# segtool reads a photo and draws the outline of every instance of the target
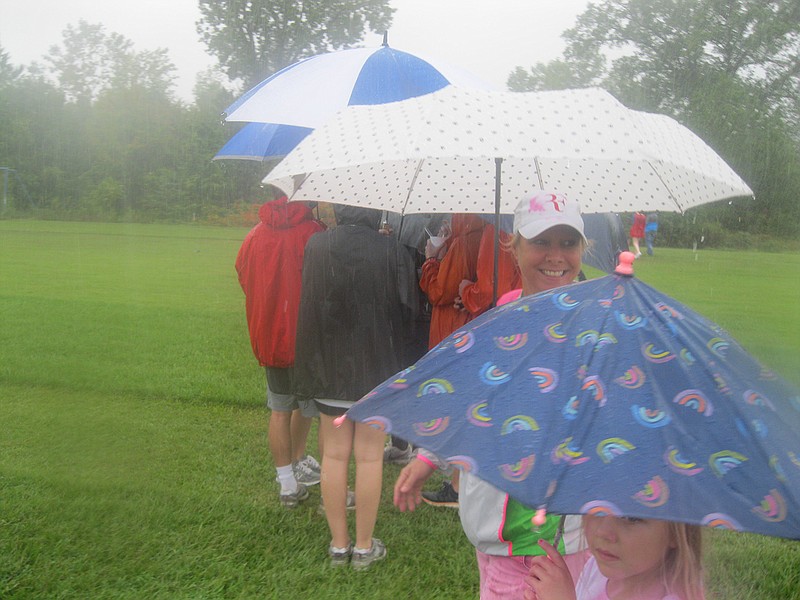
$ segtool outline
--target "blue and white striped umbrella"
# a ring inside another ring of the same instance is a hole
[[[378,48],[356,48],[317,55],[297,62],[279,71],[252,88],[225,110],[225,120],[270,123],[316,128],[327,121],[339,110],[350,105],[368,105],[388,103],[431,93],[451,84],[466,87],[489,89],[493,88],[466,71],[431,58],[425,58],[394,49],[385,44]]]
[[[384,44],[377,48],[355,48],[317,55],[297,62],[279,71],[255,86],[227,108],[224,113],[225,120],[258,123],[246,126],[231,138],[215,157],[262,160],[284,156],[312,129],[323,124],[341,109],[351,105],[370,105],[388,103],[428,94],[451,84],[463,87],[494,89],[490,85],[464,70],[430,57],[422,57],[388,47],[384,37]]]
[[[309,128],[269,123],[253,123],[245,124],[215,155],[214,160],[225,159],[237,159],[261,161],[280,158],[287,154],[313,130]]]

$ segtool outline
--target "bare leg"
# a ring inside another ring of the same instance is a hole
[[[304,417],[300,409],[296,409],[292,412],[291,419],[291,435],[292,461],[296,462],[302,458],[305,454],[308,434],[311,426],[311,417]]]
[[[641,254],[640,249],[639,242],[639,238],[633,237],[632,238],[632,244],[634,248],[635,252],[636,255]]]
[[[269,422],[268,439],[270,451],[276,468],[291,465],[292,461],[292,441],[290,433],[290,428],[292,413],[273,410],[272,409]]]
[[[459,492],[460,470],[453,467],[450,478],[452,486],[455,492]]]
[[[356,466],[356,548],[367,549],[371,547],[372,541],[382,489],[383,449],[385,442],[385,434],[370,426],[362,423],[355,423],[355,433],[354,450]]]
[[[323,450],[321,477],[321,491],[325,508],[325,512],[332,538],[331,544],[338,548],[348,547],[350,541],[347,524],[346,503],[348,467],[353,445],[354,423],[346,418],[339,428],[333,424],[334,417],[322,414],[320,418],[320,429],[325,440]]]

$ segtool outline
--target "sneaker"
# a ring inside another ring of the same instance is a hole
[[[311,486],[319,484],[321,475],[319,463],[310,455],[306,455],[295,463],[293,465],[293,472],[298,483],[307,486]]]
[[[309,498],[309,493],[307,487],[298,483],[297,492],[285,494],[280,494],[280,502],[283,507],[290,509],[297,508],[301,502],[303,502]]]
[[[351,543],[345,548],[336,548],[329,544],[328,553],[331,567],[339,567],[344,566],[348,563],[353,552],[353,547]]]
[[[387,553],[386,548],[383,542],[376,538],[372,538],[372,544],[370,549],[366,550],[362,550],[354,548],[352,552],[351,563],[351,567],[355,570],[366,570],[372,563],[385,558]]]
[[[346,506],[346,510],[355,510],[356,506],[356,502],[355,495],[354,491],[347,489]],[[324,502],[322,497],[320,497],[320,502],[317,510],[318,514],[323,515],[325,514]]]
[[[441,488],[437,491],[423,491],[422,496],[423,500],[430,505],[443,507],[458,508],[458,494],[454,489],[449,481],[443,481]]]
[[[409,463],[412,457],[412,449],[410,444],[403,450],[401,450],[392,445],[389,445],[384,448],[383,462],[387,464],[394,464],[405,465]]]

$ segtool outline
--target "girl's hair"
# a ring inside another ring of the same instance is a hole
[[[684,523],[668,522],[669,537],[672,545],[666,556],[663,571],[666,589],[683,600],[704,600],[704,593],[702,563],[702,532],[699,526]]]

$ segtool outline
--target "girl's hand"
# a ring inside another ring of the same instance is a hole
[[[574,583],[568,568],[563,558],[554,546],[543,540],[539,540],[540,547],[545,550],[547,556],[536,556],[532,558],[529,576],[525,578],[525,582],[529,589],[525,591],[525,600],[576,600]]]

